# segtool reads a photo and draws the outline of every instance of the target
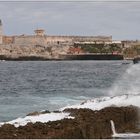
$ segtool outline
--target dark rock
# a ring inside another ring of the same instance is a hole
[[[32,113],[27,114],[27,116],[34,116],[42,114],[41,113],[36,111],[34,112],[30,112]]]
[[[50,113],[50,111],[48,110],[44,110],[46,111],[42,111],[41,114]]]
[[[56,113],[60,113],[62,111],[56,110],[52,112]]]
[[[97,139],[104,138],[111,138],[112,132],[111,128],[110,119],[114,121],[117,132],[140,132],[140,128],[138,127],[139,119],[139,115],[138,113],[140,110],[139,108],[132,106],[128,106],[130,107],[108,107],[103,109],[99,111],[93,111],[89,109],[65,109],[64,112],[70,112],[70,115],[75,117],[75,119],[64,119],[62,120],[45,123],[36,122],[35,124],[29,123],[25,126],[21,126],[17,128],[11,125],[7,124],[0,127],[0,138],[7,138],[14,139],[18,138],[22,139],[30,139],[28,138],[35,139],[33,138],[39,139],[43,139],[41,138],[48,139],[48,138],[55,139],[85,139],[90,139],[99,138]]]
[[[39,112],[38,111],[32,112],[26,115],[29,116],[34,116],[42,114],[50,113],[50,111],[46,110],[45,111]]]

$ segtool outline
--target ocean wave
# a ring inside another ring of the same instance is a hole
[[[135,94],[140,93],[140,64],[135,64],[137,65],[130,65],[123,75],[116,80],[110,88],[109,91],[109,96],[117,95],[121,95],[125,93],[126,94]]]
[[[88,100],[85,101],[80,104],[69,106],[64,107],[59,110],[61,112],[57,113],[51,112],[52,113],[41,114],[33,116],[27,116],[23,118],[18,118],[12,121],[6,122],[1,122],[0,124],[1,126],[5,124],[13,124],[15,127],[22,126],[26,125],[28,122],[36,123],[34,122],[40,122],[45,123],[49,121],[53,121],[60,120],[66,118],[72,118],[69,113],[62,112],[66,109],[71,108],[82,109],[80,108],[95,110],[100,110],[104,108],[109,107],[115,106],[120,107],[133,105],[134,106],[140,107],[140,94],[136,94],[132,95],[125,94],[125,95],[116,96],[108,97],[104,97],[96,98]]]
[[[85,101],[80,104],[69,106],[65,107],[60,109],[60,111],[62,111],[67,108],[75,108],[79,109],[81,108],[85,108],[93,110],[100,110],[106,107],[117,106],[117,107],[128,106],[132,105],[135,106],[140,107],[140,94],[126,94],[122,95],[109,97],[101,97],[88,100]]]
[[[51,121],[61,120],[65,118],[72,118],[70,119],[74,118],[68,115],[71,113],[65,113],[61,112],[59,113],[55,113],[51,112],[53,113],[49,113],[37,115],[31,116],[27,116],[23,118],[18,118],[14,120],[8,122],[4,122],[0,123],[0,127],[1,126],[5,124],[10,124],[16,126],[14,127],[24,126],[28,123],[30,122],[33,123],[40,122],[45,123]]]

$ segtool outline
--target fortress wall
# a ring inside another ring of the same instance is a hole
[[[45,46],[47,44],[47,40],[46,37],[36,36],[16,36],[15,38],[15,42],[13,43],[20,45],[40,45]]]
[[[3,36],[2,40],[3,38],[3,44],[13,44],[14,42],[14,36]]]
[[[48,43],[53,42],[59,42],[57,41],[62,42],[72,42],[72,38],[71,38],[68,36],[45,36],[47,37],[47,41]]]
[[[54,45],[58,43],[59,41],[59,43],[64,42],[72,42],[72,39],[68,37],[58,36],[60,37],[56,36],[16,36],[14,40],[15,40],[14,43],[20,45],[30,45],[28,44],[32,45],[36,45],[47,46],[49,44],[53,44],[51,45],[55,44]]]
[[[99,36],[90,36],[92,37],[88,36],[90,37],[86,36],[88,37],[84,36],[86,37],[78,37],[74,38],[76,42],[77,41],[101,41],[105,42],[112,41],[112,37],[110,36],[111,37]]]
[[[48,40],[52,41],[50,40],[63,41],[74,41],[72,42],[77,41],[103,41],[107,42],[108,41],[112,41],[112,36],[47,36]]]
[[[47,46],[47,44],[53,44],[51,45],[55,44],[54,45],[58,43],[60,43],[60,44],[64,42],[69,44],[73,43],[77,41],[102,41],[106,42],[108,41],[112,41],[112,37],[110,36],[49,36],[45,35],[45,36],[27,35],[29,36],[21,35],[23,36],[13,36],[11,37],[5,36],[3,40],[4,42],[4,44],[8,44],[12,43],[18,45],[36,45]]]

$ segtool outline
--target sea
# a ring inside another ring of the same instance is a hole
[[[140,65],[135,65],[130,61],[0,61],[0,122],[10,121],[19,117],[24,117],[30,112],[46,110],[53,111],[57,110],[61,108],[69,105],[78,104],[88,99],[105,96],[114,96],[131,92],[132,93],[140,93],[140,79],[138,74],[140,74]]]

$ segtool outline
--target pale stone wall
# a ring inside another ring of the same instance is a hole
[[[112,36],[47,36],[48,41],[55,41],[53,42],[58,41],[73,41],[71,42],[80,41],[106,41],[104,42],[108,41],[112,41]]]
[[[35,45],[39,45],[46,46],[48,44],[53,44],[53,42],[55,46],[55,43],[59,43],[57,44],[64,42],[70,43],[74,43],[76,41],[106,41],[104,42],[108,41],[112,41],[112,37],[110,35],[109,37],[103,36],[96,36],[98,37],[91,36],[87,37],[89,36],[37,36],[33,35],[35,36],[16,36],[14,39],[14,43],[20,45],[20,44],[27,45],[25,44],[30,45],[28,44]]]
[[[14,36],[3,36],[2,40],[3,38],[3,44],[13,44],[14,42]]]
[[[46,36],[48,44],[49,43],[62,42],[72,42],[72,38],[67,36]]]
[[[38,45],[45,46],[47,43],[47,39],[44,35],[43,37],[41,36],[16,36],[14,39],[14,44],[21,45]]]
[[[65,42],[72,42],[72,39],[68,37],[58,36],[16,36],[14,40],[15,40],[14,43],[17,44],[22,44],[27,45],[25,44],[30,45],[28,44],[35,45],[39,45],[46,46],[48,44],[54,44],[54,45],[58,43]]]
[[[112,41],[112,38],[110,37],[92,37],[74,36],[45,36],[47,35],[41,36],[32,35],[28,36],[23,35],[19,36],[3,36],[3,44],[0,45],[0,54],[3,55],[14,57],[25,56],[42,56],[46,58],[59,58],[59,54],[67,54],[69,50],[70,47],[74,45],[74,42],[79,41]]]

